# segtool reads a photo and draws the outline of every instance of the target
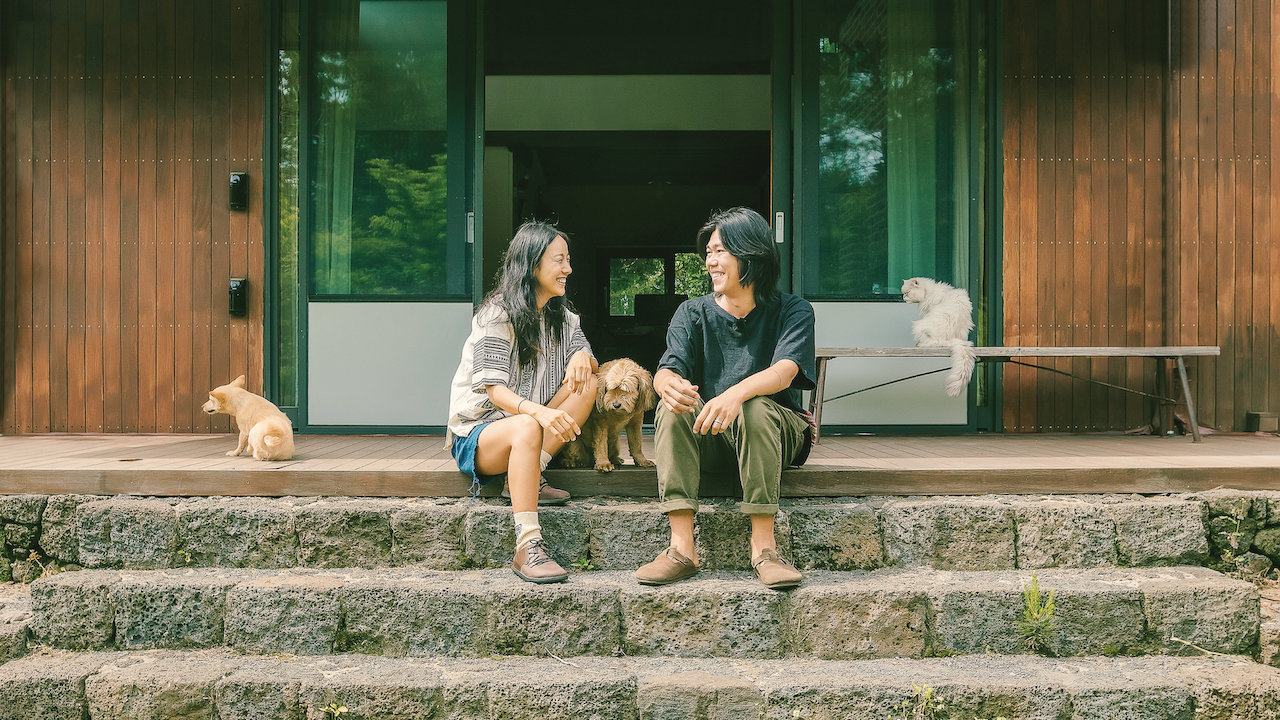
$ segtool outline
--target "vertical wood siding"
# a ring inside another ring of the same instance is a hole
[[[1005,2],[1003,87],[1004,225],[1003,254],[1005,345],[1222,345],[1222,358],[1193,362],[1195,396],[1202,426],[1241,430],[1246,410],[1275,409],[1277,397],[1266,368],[1277,347],[1275,321],[1279,319],[1280,286],[1270,272],[1280,239],[1275,237],[1275,171],[1269,151],[1277,135],[1275,24],[1280,4],[1242,0],[1188,0],[1172,3],[1171,44],[1165,3],[1155,0],[1119,3],[1093,0],[1076,3]],[[1003,424],[1011,431],[1117,430],[1138,427],[1150,421],[1148,402],[1141,398],[1031,369],[1005,366]],[[1150,392],[1156,388],[1152,362],[1082,359],[1041,364]]]
[[[1170,90],[1170,160],[1171,172],[1169,254],[1177,302],[1171,309],[1169,334],[1174,343],[1219,344],[1223,355],[1213,363],[1198,363],[1193,380],[1206,425],[1241,431],[1248,411],[1280,410],[1280,386],[1271,378],[1280,368],[1280,347],[1276,326],[1280,322],[1279,227],[1280,180],[1272,151],[1280,140],[1280,97],[1274,80],[1280,75],[1280,55],[1276,49],[1280,24],[1280,3],[1245,0],[1186,1],[1173,3],[1172,30],[1174,38]]]
[[[4,5],[4,82],[3,289],[5,299],[3,432],[222,432],[230,428],[226,417],[211,418],[198,410],[209,389],[242,373],[260,390],[263,372],[263,230],[261,198],[266,49],[265,3],[192,3],[181,0],[29,0]],[[228,317],[226,282],[232,275],[250,278],[249,317]],[[228,206],[227,177],[232,170],[250,173],[250,211],[233,213]]]

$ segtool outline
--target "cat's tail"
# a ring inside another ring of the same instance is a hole
[[[952,366],[945,382],[945,390],[947,395],[951,397],[957,397],[964,391],[971,378],[976,361],[971,341],[958,339],[951,341],[951,356]]]

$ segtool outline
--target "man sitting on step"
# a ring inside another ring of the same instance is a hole
[[[682,303],[670,323],[666,349],[653,380],[661,401],[656,412],[656,445],[660,508],[669,515],[671,546],[635,573],[640,584],[662,585],[693,576],[699,569],[693,534],[700,475],[705,470],[737,472],[743,489],[742,511],[751,517],[751,566],[765,586],[779,590],[800,585],[802,574],[777,553],[774,531],[782,468],[806,461],[814,434],[801,405],[801,390],[815,387],[814,309],[805,299],[776,290],[781,261],[769,226],[756,211],[736,208],[713,215],[698,235],[714,292]]]

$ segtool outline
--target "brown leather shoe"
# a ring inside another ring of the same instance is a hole
[[[561,582],[565,581],[569,575],[550,555],[541,539],[529,543],[517,550],[513,559],[513,571],[523,580],[539,584]]]
[[[752,566],[755,573],[764,585],[772,590],[793,588],[801,584],[803,576],[793,565],[778,555],[776,549],[769,548],[762,551],[754,560]]]
[[[555,488],[549,485],[545,477],[541,477],[540,480],[538,500],[538,506],[565,505],[571,497],[569,492]],[[505,483],[501,492],[501,496],[510,500],[509,484]]]
[[[641,567],[636,571],[635,576],[639,583],[649,585],[665,585],[691,577],[698,572],[699,566],[673,548],[669,547],[665,550],[653,561]]]

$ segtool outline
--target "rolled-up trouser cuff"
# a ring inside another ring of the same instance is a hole
[[[776,515],[779,509],[779,504],[749,503],[743,502],[739,504],[740,512],[751,515]]]
[[[700,506],[696,499],[686,498],[674,498],[661,501],[657,506],[660,512],[667,513],[680,510],[690,510],[696,512]]]

